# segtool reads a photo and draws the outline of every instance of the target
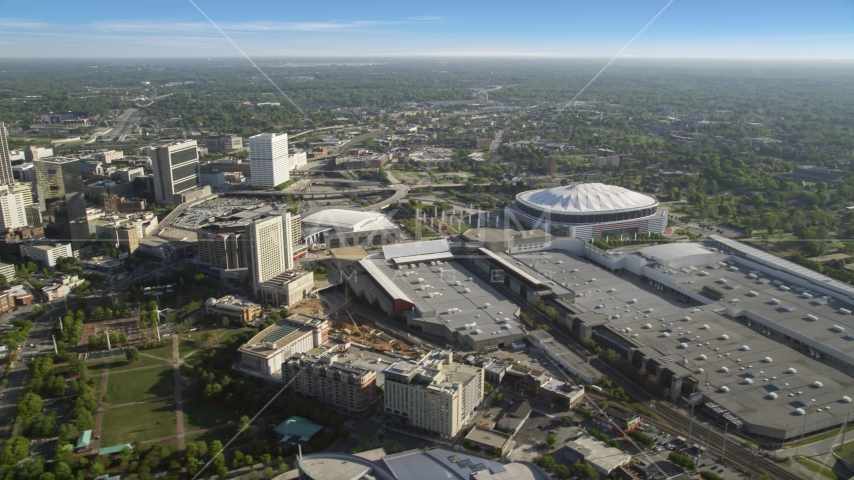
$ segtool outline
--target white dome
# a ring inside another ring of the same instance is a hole
[[[647,195],[617,186],[594,183],[587,183],[526,192],[518,195],[517,200],[536,208],[557,213],[591,213],[632,210],[657,205],[659,200]]]
[[[215,305],[217,301],[215,298],[211,297],[206,300],[206,305],[211,306]]]

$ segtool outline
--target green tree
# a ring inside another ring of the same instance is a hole
[[[556,435],[555,434],[551,434],[547,436],[546,441],[547,444],[550,449],[554,449],[558,441],[558,439]]]
[[[0,452],[0,464],[5,465],[14,465],[27,456],[28,450],[28,440],[24,437],[19,436],[17,437],[12,437],[3,444],[2,452]]]
[[[41,411],[43,404],[42,398],[38,395],[33,393],[26,393],[21,398],[17,406],[17,415],[26,418],[31,418],[39,414]]]
[[[555,461],[553,457],[549,455],[544,455],[535,458],[534,463],[542,468],[547,471],[551,469],[555,466]]]
[[[134,363],[139,361],[140,357],[140,355],[138,349],[134,347],[129,347],[126,351],[126,358],[129,363]]]
[[[556,477],[560,480],[565,480],[569,478],[570,472],[568,466],[561,464],[559,464],[554,467],[554,472]]]

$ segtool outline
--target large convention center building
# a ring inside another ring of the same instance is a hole
[[[517,195],[515,202],[504,210],[509,225],[525,229],[540,229],[559,237],[574,237],[586,240],[595,238],[618,237],[631,238],[637,234],[654,233],[663,234],[667,225],[668,211],[658,208],[659,200],[653,197],[617,186],[598,183],[589,183],[523,192]]]

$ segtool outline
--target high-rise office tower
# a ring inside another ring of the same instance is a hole
[[[294,215],[289,212],[285,212],[282,216],[283,228],[283,236],[286,244],[285,249],[285,256],[286,270],[291,270],[295,269],[294,254],[295,245],[302,240],[301,219],[300,215]]]
[[[275,215],[268,218],[251,221],[247,228],[249,239],[253,288],[257,291],[259,285],[273,278],[287,270],[286,252],[289,246],[284,235],[285,231],[283,224],[284,217],[280,215]]]
[[[8,144],[8,133],[4,123],[0,121],[0,185],[10,185],[14,182],[11,161],[11,156]]]
[[[74,158],[56,157],[49,157],[34,160],[40,209],[45,213],[43,220],[45,224],[45,235],[49,238],[71,242],[73,250],[78,250],[89,238],[89,231],[80,166],[80,161]]]
[[[7,193],[0,192],[0,230],[6,231],[28,226],[26,210],[26,205],[24,197],[21,193],[5,192]]]
[[[152,160],[155,188],[155,203],[173,205],[183,203],[176,199],[176,195],[189,191],[199,186],[199,160],[196,140],[190,140],[168,144],[158,147]]]
[[[263,133],[249,138],[251,180],[253,186],[273,187],[290,180],[290,163],[288,147],[288,134]]]

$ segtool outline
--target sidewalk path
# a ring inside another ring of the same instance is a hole
[[[176,429],[179,455],[182,456],[185,449],[185,434],[183,422],[183,405],[182,401],[183,381],[179,369],[180,365],[179,348],[178,350],[179,342],[177,336],[172,336],[172,350],[173,358],[175,399],[176,425]]]
[[[92,439],[90,445],[90,451],[96,451],[99,449],[100,437],[102,426],[104,413],[108,407],[102,402],[107,393],[107,388],[109,373],[110,360],[108,359],[104,364],[104,369],[101,375],[100,393],[98,397],[99,405],[95,417],[95,423],[92,430]]]

